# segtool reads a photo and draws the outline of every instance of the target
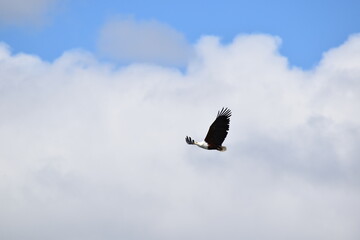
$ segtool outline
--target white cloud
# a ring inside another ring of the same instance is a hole
[[[100,52],[106,56],[116,59],[122,62],[146,62],[180,66],[185,65],[191,53],[191,48],[182,34],[163,23],[154,20],[150,21],[136,21],[130,18],[126,19],[113,19],[105,24],[101,30],[98,44]]]
[[[48,10],[56,3],[60,1],[57,0],[29,0],[25,1],[21,0],[10,0],[12,1],[4,0],[0,0],[0,24],[22,24],[35,23],[40,21]]]
[[[4,44],[0,46],[0,178],[0,236],[5,239],[237,239],[359,239],[360,207],[359,175],[360,165],[360,119],[359,104],[360,68],[359,35],[354,35],[343,45],[327,52],[318,67],[310,72],[289,68],[286,58],[278,54],[279,39],[263,35],[238,36],[230,45],[221,45],[216,37],[204,37],[195,47],[195,55],[185,73],[165,67],[136,64],[117,69],[99,62],[88,53],[76,51],[68,52],[53,63],[46,63],[34,55],[12,55]],[[186,134],[200,140],[204,136],[218,109],[226,105],[233,110],[229,135],[225,142],[229,150],[224,153],[208,151],[186,145],[184,138]]]

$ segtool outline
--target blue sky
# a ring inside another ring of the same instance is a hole
[[[282,1],[264,1],[260,0],[248,1],[234,1],[230,0],[218,1],[203,1],[199,0],[189,1],[141,1],[137,0],[127,1],[97,1],[93,0],[81,1],[57,1],[38,15],[43,15],[41,20],[34,25],[28,21],[6,22],[0,25],[0,40],[11,46],[14,53],[21,52],[36,54],[46,60],[52,61],[60,56],[64,51],[76,48],[81,48],[96,53],[100,29],[111,18],[115,16],[130,16],[136,20],[141,21],[155,20],[168,25],[183,34],[189,43],[196,43],[202,35],[217,35],[224,43],[232,41],[236,35],[241,34],[264,33],[280,37],[282,41],[280,52],[289,59],[291,65],[309,69],[316,65],[321,58],[323,53],[331,48],[338,46],[346,40],[350,34],[360,32],[360,2],[352,0],[336,1]]]

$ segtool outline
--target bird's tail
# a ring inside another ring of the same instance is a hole
[[[221,146],[216,150],[223,152],[224,152],[228,149],[224,146]]]
[[[193,145],[191,144],[195,144],[195,141],[189,137],[187,135],[185,139],[187,143]]]

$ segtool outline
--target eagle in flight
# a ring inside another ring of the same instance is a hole
[[[185,139],[188,144],[193,145],[197,145],[197,146],[205,149],[210,150],[226,151],[227,148],[225,146],[221,146],[226,137],[228,133],[231,114],[232,114],[230,109],[226,108],[222,108],[218,113],[216,118],[215,120],[211,125],[206,136],[204,141],[199,142],[195,141],[189,137],[187,135]]]

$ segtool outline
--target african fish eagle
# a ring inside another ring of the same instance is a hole
[[[222,108],[218,113],[216,118],[215,120],[210,127],[204,141],[199,142],[195,141],[189,137],[187,135],[185,139],[188,144],[193,145],[197,145],[197,146],[205,149],[210,150],[226,151],[227,148],[225,146],[221,146],[226,137],[228,133],[231,114],[232,114],[230,109],[226,108]]]

